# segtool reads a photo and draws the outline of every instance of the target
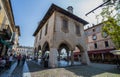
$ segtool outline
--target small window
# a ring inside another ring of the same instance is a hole
[[[37,42],[38,36],[36,36],[35,41],[36,44]]]
[[[63,32],[67,33],[68,31],[68,20],[63,18],[62,22],[63,24],[62,23],[62,28]]]
[[[79,25],[75,25],[76,27],[76,34],[80,36],[80,26]]]
[[[46,24],[45,35],[47,34],[48,24],[49,23]]]
[[[105,41],[105,47],[109,47],[108,41]]]
[[[0,4],[0,12],[2,8]]]
[[[42,35],[42,31],[41,29],[40,34],[39,40],[40,40]]]
[[[94,47],[96,50],[97,46],[97,43],[94,43]]]
[[[102,32],[102,37],[105,38],[109,35],[105,32]]]
[[[98,37],[94,34],[92,37],[93,40],[96,40],[97,38]]]
[[[93,32],[95,32],[95,29],[93,29]]]

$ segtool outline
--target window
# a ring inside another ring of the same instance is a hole
[[[94,43],[94,47],[96,50],[97,46],[97,43]]]
[[[0,4],[0,12],[2,8]]]
[[[95,32],[95,29],[93,29],[93,32]]]
[[[102,32],[102,37],[105,38],[109,35],[105,32]]]
[[[105,47],[109,47],[108,41],[105,41]]]
[[[67,33],[68,31],[68,23],[67,19],[63,19],[62,24],[63,22],[62,27],[63,32]]]
[[[35,43],[37,43],[38,36],[36,34]]]
[[[93,40],[96,40],[97,38],[98,37],[94,34],[92,37]]]
[[[75,25],[76,27],[76,34],[80,36],[80,26],[79,25]]]
[[[42,30],[41,29],[39,40],[41,39],[42,34]]]
[[[45,36],[47,34],[48,24],[47,22],[45,30]]]

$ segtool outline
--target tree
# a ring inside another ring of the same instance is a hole
[[[113,5],[109,4],[105,6],[104,7],[102,10],[101,14],[100,14],[102,17],[103,24],[104,26],[102,28],[102,33],[105,32],[110,36],[112,41],[113,41],[114,44],[116,49],[120,49],[120,0],[114,0],[116,1],[112,4]]]

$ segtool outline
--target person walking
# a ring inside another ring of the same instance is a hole
[[[26,58],[25,54],[24,56],[23,54],[22,61],[22,65],[24,65]]]
[[[20,63],[21,57],[21,55],[20,53],[17,57],[17,67]]]
[[[48,68],[49,54],[47,52],[44,57],[44,67],[47,68]]]
[[[13,59],[13,55],[11,54],[10,53],[9,62],[9,70],[11,67]]]

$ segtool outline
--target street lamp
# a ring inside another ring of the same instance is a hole
[[[104,0],[103,2],[105,3],[103,3],[89,12],[84,15],[86,16],[91,13],[94,13],[94,11],[101,7],[105,6],[106,5],[112,5],[118,0]],[[119,1],[120,1],[120,0],[119,0]]]

